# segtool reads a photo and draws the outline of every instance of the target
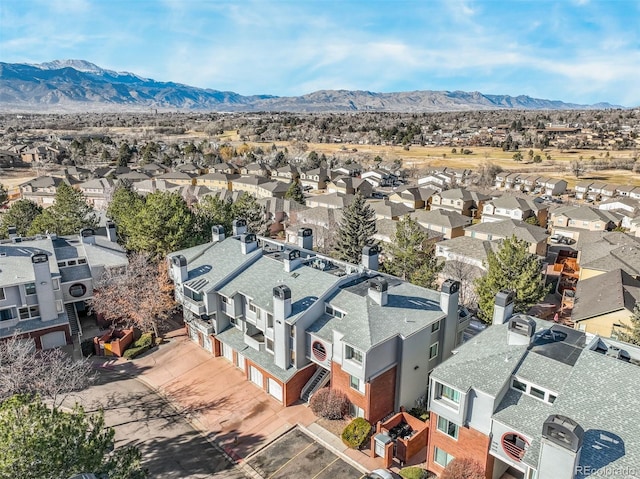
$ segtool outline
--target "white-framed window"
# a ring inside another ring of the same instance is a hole
[[[443,467],[445,467],[455,458],[449,454],[445,451],[437,447],[434,447],[434,462]]]
[[[269,328],[273,328],[274,326],[274,319],[272,314],[268,312],[267,317],[267,327]]]
[[[0,300],[4,300],[6,299],[5,292],[4,288],[0,288]]]
[[[458,436],[459,429],[458,425],[441,416],[438,416],[437,429],[441,432],[457,440]]]
[[[75,260],[68,260],[67,262],[67,266],[75,266],[77,263],[77,261]]]
[[[349,403],[349,415],[354,418],[359,417],[364,417],[364,410],[358,406],[353,404],[354,403]]]
[[[520,381],[514,378],[512,381],[512,388],[517,390],[519,391],[526,392],[527,390],[527,384]]]
[[[6,308],[8,309],[4,309],[0,310],[0,322],[5,321],[9,321],[15,319],[15,315],[14,310],[13,308]]]
[[[443,384],[437,383],[439,395],[438,393],[439,398],[447,400],[457,405],[460,403],[460,392],[450,387]]]
[[[63,303],[62,300],[56,300],[56,310],[58,313],[62,313],[64,309]]]
[[[433,333],[437,332],[440,328],[440,321],[436,321],[438,322],[433,323],[431,327],[431,332]]]
[[[60,290],[60,281],[58,278],[54,278],[53,280],[52,278],[52,283],[54,291],[55,290]]]
[[[359,392],[364,394],[365,390],[364,383],[364,381],[359,378],[352,375],[350,375],[350,387],[355,390]]]
[[[202,301],[203,297],[202,293],[196,291],[189,288],[185,286],[183,286],[183,290],[184,296],[193,300],[194,301]]]
[[[85,258],[79,258],[78,260],[78,264],[85,264],[87,263],[87,259]]]
[[[326,305],[325,306],[325,313],[334,317],[341,319],[347,314],[335,308],[328,304]]]
[[[429,351],[429,359],[434,359],[438,354],[438,343],[437,342],[430,346]]]
[[[250,311],[255,314],[257,314],[257,308],[253,303],[249,303],[249,311]]]
[[[265,348],[267,352],[273,353],[274,351],[274,344],[272,339],[266,338],[265,343]]]
[[[57,262],[57,266],[60,268],[61,267],[66,267],[66,265],[67,265],[65,261],[59,261],[61,262]]]
[[[348,345],[345,345],[345,356],[346,358],[359,364],[362,364],[363,359],[363,355],[362,352]]]
[[[25,292],[27,296],[36,294],[36,286],[34,282],[25,284]]]
[[[518,379],[514,377],[511,381],[511,388],[521,392],[544,402],[552,404],[554,403],[557,397],[556,393],[550,391]]]
[[[38,305],[34,305],[32,306],[24,307],[18,309],[19,316],[21,320],[26,320],[36,318],[40,316],[39,307]]]

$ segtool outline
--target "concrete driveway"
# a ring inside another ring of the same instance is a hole
[[[162,397],[138,380],[112,371],[100,370],[95,384],[86,390],[66,399],[64,405],[70,407],[76,402],[81,403],[87,412],[97,411],[101,407],[104,411],[106,424],[115,428],[116,434],[116,447],[127,445],[137,445],[142,453],[144,466],[149,470],[151,478],[184,479],[225,478],[238,479],[246,477],[239,468],[231,463],[185,420],[183,416]]]

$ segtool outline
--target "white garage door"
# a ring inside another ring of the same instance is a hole
[[[224,358],[225,358],[230,361],[233,362],[233,351],[231,347],[230,346],[223,343],[222,346],[222,351]]]
[[[204,347],[208,352],[212,352],[212,342],[210,336],[206,335],[204,335]]]
[[[66,344],[66,337],[64,331],[57,331],[59,332],[54,332],[43,335],[40,339],[41,339],[42,349],[45,350],[67,345]]]
[[[250,381],[257,385],[262,389],[263,387],[263,377],[262,372],[253,366],[250,366]]]
[[[236,366],[242,370],[244,373],[245,369],[245,359],[243,355],[238,353],[237,356],[237,362]]]
[[[283,390],[281,384],[274,380],[270,378],[268,378],[268,393],[278,400],[281,401],[283,400]]]
[[[196,328],[194,327],[189,327],[190,338],[195,342],[198,343],[198,332]]]

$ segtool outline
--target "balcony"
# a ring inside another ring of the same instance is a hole
[[[195,314],[197,317],[206,313],[206,308],[203,301],[196,301],[190,298],[180,291],[176,290],[176,300],[183,305],[183,307]]]
[[[251,335],[247,334],[244,335],[244,342],[250,347],[258,351],[264,351],[265,345],[265,338],[263,333],[259,331]]]

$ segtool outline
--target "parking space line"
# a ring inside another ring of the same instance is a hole
[[[337,461],[340,459],[337,456],[335,459],[322,469],[314,476],[310,479],[315,479],[325,470]]]
[[[303,449],[298,453],[292,457],[279,468],[268,477],[267,479],[271,479],[272,478],[279,472],[307,449],[313,445],[317,443],[314,441],[309,444]]]

